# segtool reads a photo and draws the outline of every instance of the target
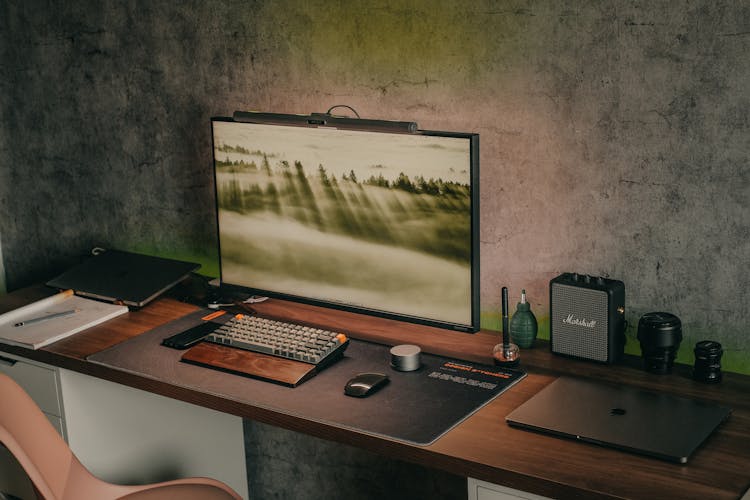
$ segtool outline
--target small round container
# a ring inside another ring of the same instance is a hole
[[[405,372],[414,371],[420,368],[421,364],[421,348],[415,345],[410,345],[407,344],[395,346],[390,350],[391,356],[391,365],[395,370]]]

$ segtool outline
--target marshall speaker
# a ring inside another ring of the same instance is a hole
[[[625,339],[624,303],[625,299],[624,285],[621,281],[572,273],[564,273],[550,281],[550,344],[552,352],[577,358],[607,363],[617,362],[623,354]]]

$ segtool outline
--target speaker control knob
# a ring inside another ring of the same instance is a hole
[[[596,283],[599,285],[604,285],[605,283],[605,282],[604,278],[600,276],[596,278]]]
[[[578,273],[572,273],[571,277],[572,281],[577,282],[579,280],[579,276]]]
[[[586,283],[590,283],[591,279],[591,276],[589,275],[585,275],[584,278],[584,282]]]

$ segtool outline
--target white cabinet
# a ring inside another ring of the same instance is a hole
[[[97,477],[110,482],[122,484],[141,484],[194,476],[212,477],[229,485],[247,499],[248,489],[242,418],[67,370],[60,369],[60,380],[64,403],[69,445],[80,461]]]
[[[65,440],[67,434],[65,423],[62,399],[60,389],[59,371],[55,368],[10,354],[0,352],[0,372],[8,375],[12,378],[30,395]],[[7,449],[0,447],[0,493],[7,493],[20,498],[35,498],[30,482],[21,467]]]
[[[468,478],[468,500],[550,500],[549,498],[491,483],[471,478]]]

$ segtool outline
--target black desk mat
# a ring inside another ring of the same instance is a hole
[[[522,371],[455,360],[423,353],[421,369],[413,372],[399,372],[390,367],[390,347],[364,341],[352,340],[342,359],[297,387],[293,388],[180,362],[182,351],[160,346],[162,339],[196,325],[209,311],[203,310],[164,325],[88,357],[88,361],[188,388],[284,413],[413,444],[428,445],[525,376]],[[367,398],[354,398],[343,394],[344,384],[353,376],[362,372],[381,372],[390,376],[390,383]]]

